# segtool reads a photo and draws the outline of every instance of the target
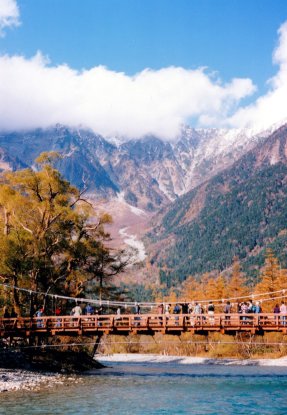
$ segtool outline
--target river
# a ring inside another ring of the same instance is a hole
[[[227,362],[220,364],[214,362],[197,364],[182,364],[176,360],[158,363],[152,362],[105,362],[108,367],[80,376],[76,382],[74,377],[67,377],[64,383],[53,388],[43,388],[39,391],[12,392],[0,394],[0,414],[11,415],[53,414],[86,415],[100,414],[127,415],[155,415],[159,414],[174,415],[184,414],[207,415],[287,415],[287,366],[261,366],[256,363],[249,365],[240,365]]]

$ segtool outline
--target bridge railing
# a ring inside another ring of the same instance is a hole
[[[1,333],[41,332],[60,332],[81,330],[87,332],[100,331],[98,332],[145,331],[181,331],[204,330],[214,331],[222,329],[227,330],[247,330],[252,328],[265,330],[266,331],[287,328],[287,315],[269,313],[253,314],[225,314],[221,313],[212,315],[204,314],[195,315],[193,314],[169,314],[171,315],[147,314],[135,315],[129,314],[117,316],[118,315],[95,315],[75,317],[76,316],[50,316],[36,317],[0,318],[0,329]]]

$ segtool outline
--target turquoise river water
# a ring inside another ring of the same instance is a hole
[[[164,414],[173,415],[182,414],[211,415],[287,415],[287,367],[222,365],[216,364],[179,364],[175,362],[165,363],[107,363],[108,367],[80,377],[78,383],[72,378],[67,378],[64,384],[48,388],[44,387],[41,391],[4,393],[0,394],[0,414],[11,415],[55,414],[84,415],[102,414],[121,415],[135,415]]]

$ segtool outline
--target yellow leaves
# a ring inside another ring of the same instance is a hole
[[[225,287],[226,283],[225,280],[222,275],[218,275],[220,276],[214,278],[210,278],[204,288],[204,294],[206,299],[212,299],[210,300],[226,298],[225,297],[226,295],[226,291]]]
[[[102,224],[112,224],[113,222],[112,216],[111,215],[107,213],[103,213],[100,218],[101,225]]]
[[[278,289],[286,289],[287,292],[287,270],[285,269],[281,269],[280,267],[279,273],[277,279],[277,283]]]
[[[53,164],[61,158],[61,155],[58,153],[54,151],[50,151],[50,152],[42,152],[38,158],[36,158],[35,162],[42,167],[44,165],[51,165]]]
[[[102,243],[109,238],[109,234],[105,232],[104,225],[112,223],[111,215],[104,213],[98,214],[93,209],[92,205],[84,200],[83,193],[70,185],[51,164],[58,158],[56,153],[47,153],[40,156],[37,161],[41,167],[40,172],[27,169],[3,175],[0,184],[0,225],[4,231],[0,233],[0,273],[4,270],[13,278],[17,278],[23,285],[25,276],[29,276],[29,282],[33,289],[46,289],[55,285],[65,287],[71,295],[77,296],[83,291],[88,280],[99,276],[103,279],[107,275],[113,275],[121,270],[121,263],[115,255],[111,255],[109,249]]]
[[[8,185],[6,184],[0,184],[0,205],[4,205],[9,199],[14,197],[16,192],[15,191],[15,190]]]
[[[260,283],[256,285],[255,291],[256,293],[265,292],[269,292],[276,291],[277,287],[277,283],[280,272],[280,268],[278,260],[274,255],[274,254],[270,248],[266,252],[265,262],[261,275],[261,279]]]
[[[226,289],[226,297],[230,298],[228,297],[234,298],[243,296],[248,294],[250,290],[250,289],[247,288],[246,284],[246,280],[242,272],[241,273],[240,264],[238,258],[234,258],[231,277],[229,281],[228,282]]]
[[[249,291],[245,284],[245,281],[240,272],[240,268],[237,267],[238,273],[232,274],[230,281],[225,277],[223,275],[215,276],[209,273],[203,274],[198,280],[191,276],[183,283],[181,293],[181,299],[185,299],[187,301],[198,300],[202,301],[205,300],[218,300],[225,299],[231,297],[239,297],[248,293]],[[236,290],[234,289],[236,284]]]
[[[178,301],[177,294],[176,295],[175,291],[171,290],[169,296],[166,296],[165,299],[164,299],[166,303],[176,303]]]
[[[258,294],[261,293],[271,293],[265,297],[275,300],[268,302],[264,308],[264,312],[272,311],[274,306],[279,300],[274,298],[279,295],[275,293],[273,295],[272,292],[280,290],[286,287],[287,279],[285,270],[281,270],[281,268],[278,260],[271,249],[266,249],[265,263],[261,273],[261,280],[256,286],[254,291]]]
[[[187,299],[188,301],[198,299],[199,297],[199,282],[193,277],[191,276],[184,282],[182,291],[181,296]]]
[[[72,296],[78,296],[83,291],[85,284],[87,280],[87,277],[84,272],[82,272],[78,270],[73,270],[67,277],[65,281],[65,287],[67,292]]]

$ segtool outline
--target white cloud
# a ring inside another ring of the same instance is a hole
[[[0,37],[5,35],[4,34],[4,29],[7,28],[14,26],[18,26],[20,24],[19,19],[19,11],[18,6],[16,0],[0,0]]]
[[[105,136],[123,136],[130,138],[152,134],[168,139],[174,138],[178,133],[182,125],[192,119],[201,127],[266,127],[287,117],[286,101],[287,93],[287,21],[279,28],[279,42],[273,56],[274,63],[279,65],[279,71],[269,82],[269,92],[259,98],[251,105],[239,108],[241,100],[253,94],[256,88],[252,80],[235,78],[224,84],[215,73],[209,74],[205,68],[190,70],[179,67],[169,67],[158,70],[146,69],[134,76],[112,71],[102,66],[94,67],[89,70],[77,71],[66,65],[54,66],[39,52],[30,60],[22,56],[0,56],[0,130],[16,130],[50,126],[59,123],[75,127],[81,126],[90,128],[94,131]],[[19,22],[19,12],[15,0],[0,0],[0,30]]]
[[[279,65],[279,69],[276,75],[268,81],[269,89],[267,93],[259,98],[252,104],[246,107],[239,109],[229,120],[229,124],[236,127],[249,126],[253,128],[267,128],[271,125],[287,119],[287,21],[278,29],[279,39],[278,45],[276,48],[273,55],[273,62]]]
[[[105,136],[122,135],[129,137],[139,137],[150,133],[166,138],[172,138],[178,133],[180,125],[192,117],[206,117],[212,119],[219,116],[226,117],[233,106],[238,104],[239,100],[252,93],[255,88],[250,79],[235,79],[226,85],[206,73],[204,69],[188,70],[178,67],[170,67],[155,71],[147,69],[132,77],[125,74],[111,71],[101,66],[78,72],[65,65],[52,67],[39,52],[32,60],[21,56],[0,56],[0,129],[18,129],[50,126],[58,122],[73,126],[84,125]]]

